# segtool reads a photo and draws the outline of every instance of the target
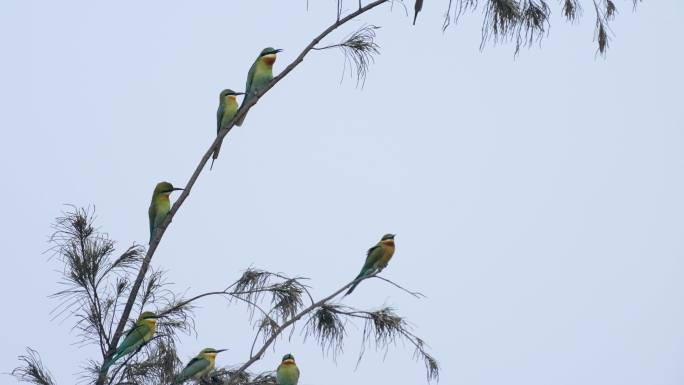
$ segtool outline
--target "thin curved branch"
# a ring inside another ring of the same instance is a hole
[[[106,360],[112,357],[119,342],[145,276],[149,268],[151,260],[167,228],[180,208],[188,197],[201,172],[217,147],[232,128],[235,122],[242,118],[258,101],[261,97],[299,65],[310,51],[324,38],[340,26],[362,14],[391,0],[377,0],[366,5],[338,20],[313,39],[303,50],[296,59],[292,62],[278,75],[273,78],[269,84],[246,103],[242,105],[237,114],[224,130],[220,131],[212,144],[202,157],[186,185],[183,191],[153,235],[152,239],[128,298],[105,358]],[[99,375],[96,385],[103,385],[106,378],[106,372]]]
[[[234,375],[231,379],[228,384],[232,385],[237,377],[254,363],[261,358],[268,348],[277,338],[283,331],[307,314],[313,310],[325,304],[344,291],[356,282],[352,281],[342,287],[326,297],[314,303],[278,327],[278,328],[264,343],[255,355],[252,355],[249,360],[242,365],[236,370]]]
[[[349,21],[370,10],[392,0],[376,0],[366,5],[338,20],[313,39],[289,65],[267,85],[246,103],[243,104],[237,114],[224,130],[220,131],[210,147],[205,153],[185,186],[184,190],[180,195],[165,218],[154,233],[146,254],[143,260],[138,274],[131,289],[129,297],[121,316],[104,360],[111,358],[114,354],[119,341],[123,334],[126,323],[129,317],[141,286],[150,265],[151,260],[167,228],[180,208],[188,197],[201,172],[204,168],[215,150],[221,143],[224,138],[233,127],[235,122],[242,118],[258,101],[261,97],[299,65],[310,51],[324,38],[336,29]],[[105,372],[99,375],[96,385],[104,385],[107,373]]]
[[[268,292],[272,291],[276,286],[272,285],[262,289],[243,291],[230,292],[228,291],[218,291],[203,293],[195,296],[187,300],[181,302],[159,314],[160,317],[163,317],[164,315],[181,308],[195,301],[208,296],[218,295],[222,295],[231,296],[235,298],[243,301],[255,307],[260,310],[265,314],[268,314],[251,301],[245,299],[239,296],[242,295],[255,293]]]
[[[425,295],[420,292],[415,291],[411,291],[386,278],[380,276],[376,274],[369,277],[367,278],[377,278],[389,283],[405,292],[410,295],[416,298],[427,298]]]
[[[240,374],[261,358],[266,351],[285,330],[306,315],[316,309],[326,305],[334,298],[342,293],[354,284],[363,280],[375,277],[379,278],[397,287],[414,296],[419,296],[423,294],[412,292],[389,280],[378,276],[377,273],[360,280],[353,280],[331,294],[307,307],[275,329],[271,336],[266,339],[261,347],[256,354],[250,354],[249,360],[239,367],[235,372],[228,384],[232,385]],[[361,318],[367,319],[369,312],[355,311],[342,313]],[[410,341],[415,345],[420,342]],[[412,335],[412,338],[418,338]]]

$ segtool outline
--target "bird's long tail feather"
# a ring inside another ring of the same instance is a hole
[[[119,352],[115,353],[113,357],[108,360],[107,362],[103,363],[101,370],[103,372],[107,371],[120,357],[118,353]]]
[[[351,287],[346,293],[345,296],[350,295],[358,285],[361,282],[359,281],[358,281],[354,283]]]
[[[222,142],[220,142],[214,152],[212,156],[212,162],[211,160],[210,170],[212,170],[214,162],[217,159],[221,148]]]
[[[346,293],[345,296],[351,294],[365,276],[365,275],[367,272],[363,270],[357,275],[357,276],[354,283]]]

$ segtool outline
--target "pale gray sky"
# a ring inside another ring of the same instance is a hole
[[[646,1],[633,13],[629,1],[622,1],[607,59],[594,57],[592,8],[578,26],[554,22],[548,40],[514,59],[510,45],[478,51],[481,15],[470,15],[443,34],[440,29],[446,2],[428,2],[415,28],[400,7],[376,9],[334,36],[333,43],[364,22],[381,25],[377,42],[383,47],[362,90],[350,79],[340,84],[343,57],[337,52],[316,52],[258,103],[243,126],[232,131],[213,172],[204,173],[167,233],[152,263],[168,270],[176,289],[193,293],[221,288],[249,265],[311,278],[318,297],[349,281],[358,272],[366,251],[384,232],[397,232],[397,254],[383,275],[430,297],[419,301],[378,281],[364,282],[346,302],[367,309],[389,303],[410,319],[442,364],[441,383],[474,385],[681,384],[684,380],[684,182],[684,142],[682,26],[684,4],[679,0]],[[147,208],[154,183],[164,179],[182,186],[214,136],[218,93],[225,87],[243,90],[247,69],[263,46],[283,47],[274,71],[279,71],[334,17],[334,2],[282,1],[126,1],[120,2],[4,0],[0,6],[1,78],[0,153],[5,218],[0,234],[6,269],[0,284],[6,310],[0,328],[2,372],[9,372],[26,345],[38,349],[60,385],[74,383],[80,364],[96,354],[94,347],[76,347],[69,323],[49,321],[60,265],[43,254],[51,223],[66,203],[96,206],[100,225],[123,247],[148,240]],[[423,384],[424,368],[411,360],[411,348],[399,345],[386,355],[371,354],[354,370],[360,334],[352,327],[345,355],[335,363],[299,338],[280,342],[254,369],[274,369],[282,353],[295,353],[302,371],[301,384]],[[235,364],[247,359],[250,339],[245,311],[216,299],[203,302],[197,316],[199,337],[182,337],[182,358],[187,359],[204,346],[231,347],[218,364]]]

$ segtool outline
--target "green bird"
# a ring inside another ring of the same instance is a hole
[[[191,359],[182,371],[175,377],[174,384],[181,384],[190,379],[199,380],[213,370],[215,366],[216,355],[221,352],[228,349],[224,349],[204,348],[198,355]]]
[[[150,243],[151,241],[155,230],[164,219],[170,210],[171,207],[169,197],[172,191],[184,190],[181,188],[175,188],[170,182],[161,182],[156,185],[154,190],[150,206],[148,212],[149,216],[150,234]]]
[[[115,353],[110,360],[103,364],[102,369],[104,371],[106,370],[120,358],[126,355],[134,352],[140,347],[151,340],[156,330],[156,325],[158,317],[155,313],[148,311],[141,313],[133,328],[128,331],[124,339],[117,348]]]
[[[217,136],[221,130],[226,128],[237,112],[238,108],[238,104],[236,98],[239,95],[244,95],[244,93],[234,91],[230,89],[225,89],[220,94],[219,105],[217,113]],[[210,171],[213,167],[213,162],[217,159],[221,146],[221,142],[213,153]]]
[[[281,364],[277,367],[276,375],[277,385],[297,385],[300,376],[300,372],[295,362],[295,360],[292,354],[287,354],[282,357]]]
[[[246,105],[249,101],[255,97],[256,93],[265,87],[273,78],[273,65],[276,60],[276,53],[283,51],[280,49],[275,49],[271,47],[264,48],[251,67],[248,73],[245,91],[246,93],[242,105]],[[240,127],[244,121],[246,114],[244,114],[235,124]]]
[[[365,262],[359,274],[355,279],[355,282],[345,295],[350,295],[362,279],[371,275],[376,272],[380,272],[387,266],[395,251],[395,244],[394,242],[395,234],[385,234],[377,244],[368,250]]]

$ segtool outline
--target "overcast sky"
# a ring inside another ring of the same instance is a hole
[[[683,384],[684,380],[684,186],[684,142],[682,22],[684,4],[679,0],[648,0],[632,13],[630,1],[621,1],[607,58],[595,57],[592,5],[578,25],[554,22],[547,41],[514,57],[512,46],[490,47],[479,53],[480,13],[466,16],[459,25],[441,32],[445,1],[428,1],[414,28],[400,6],[377,8],[328,39],[331,44],[364,23],[380,24],[377,41],[381,47],[362,90],[349,78],[340,83],[344,61],[339,51],[314,52],[254,107],[244,125],[232,131],[212,172],[205,171],[172,224],[154,258],[154,267],[166,269],[175,289],[190,294],[222,288],[250,266],[310,277],[316,296],[325,295],[355,277],[369,248],[385,232],[397,232],[397,253],[383,275],[429,296],[420,301],[376,280],[364,282],[344,303],[370,310],[389,304],[410,320],[442,364],[441,383],[471,385]],[[60,385],[74,384],[84,360],[96,357],[96,348],[75,346],[70,322],[50,321],[61,265],[44,254],[52,221],[67,204],[96,205],[99,225],[123,248],[148,241],[147,209],[154,184],[163,179],[182,186],[213,139],[218,95],[223,88],[243,89],[248,68],[262,47],[284,48],[274,67],[277,73],[334,18],[334,1],[303,1],[121,1],[117,2],[4,0],[0,5],[0,100],[0,162],[4,216],[0,236],[6,269],[0,282],[6,312],[0,318],[0,372],[10,372],[26,345],[38,349]],[[302,371],[300,385],[385,384],[424,384],[423,364],[412,361],[412,349],[400,344],[385,355],[372,353],[354,370],[361,333],[351,326],[345,355],[334,362],[309,341],[281,341],[253,369],[274,370],[283,353],[293,352]],[[211,298],[197,312],[198,336],[182,336],[180,357],[185,361],[206,346],[231,348],[217,359],[219,366],[244,362],[249,355],[249,322],[243,309]],[[561,13],[553,0],[554,21]]]

